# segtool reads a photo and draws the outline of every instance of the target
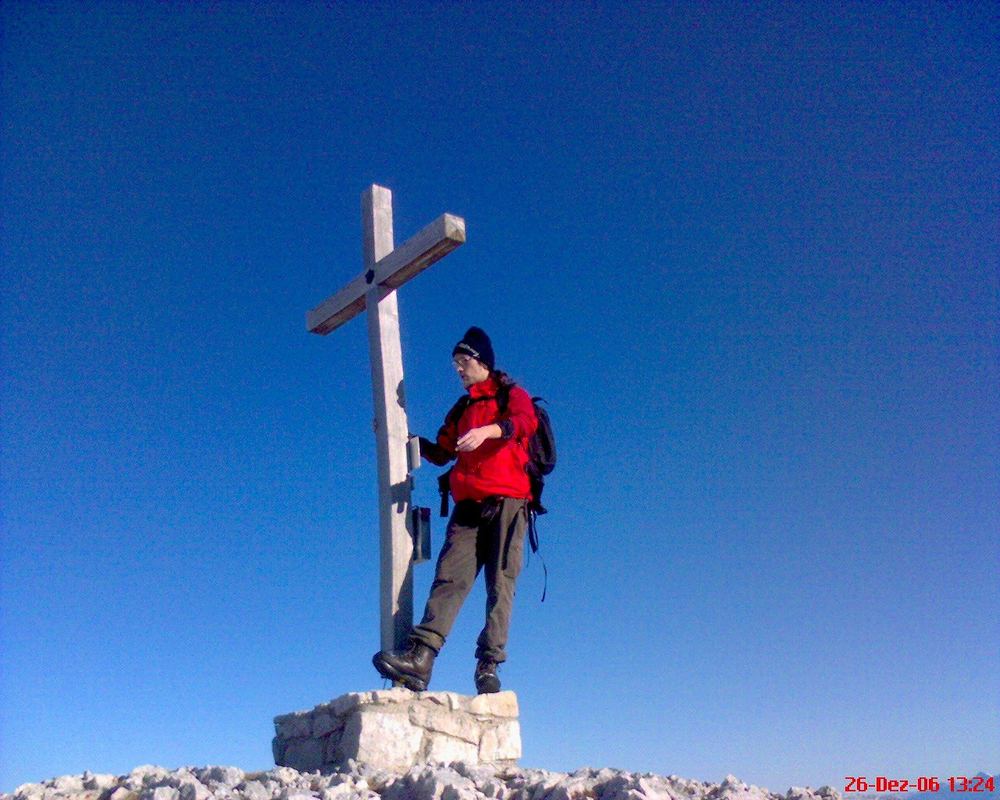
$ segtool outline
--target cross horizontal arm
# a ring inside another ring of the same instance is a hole
[[[463,219],[446,213],[433,222],[388,254],[376,264],[375,282],[390,289],[397,288],[465,242],[465,224]]]
[[[383,288],[385,294],[397,288],[465,242],[465,223],[462,218],[446,213],[389,253],[376,263],[373,272],[357,277],[341,290],[307,313],[307,329],[311,332],[326,335],[365,310],[367,294],[375,284]]]
[[[370,287],[366,281],[365,276],[361,275],[352,280],[348,285],[329,298],[320,305],[307,313],[307,328],[309,332],[325,335],[329,333],[364,311],[366,307],[366,294]]]

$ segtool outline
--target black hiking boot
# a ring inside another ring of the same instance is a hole
[[[437,652],[425,644],[413,641],[408,650],[386,650],[376,653],[373,659],[374,666],[383,677],[401,685],[412,691],[425,691],[430,679],[434,661]]]
[[[495,662],[488,660],[482,659],[478,661],[475,673],[475,683],[478,694],[496,693],[500,691],[500,682],[497,672],[499,665]]]

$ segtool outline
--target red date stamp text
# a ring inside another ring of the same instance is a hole
[[[868,792],[883,793],[905,793],[909,792],[932,793],[940,791],[982,793],[996,791],[996,778],[984,775],[972,776],[951,776],[947,778],[941,778],[930,776],[921,776],[914,779],[897,779],[884,776],[869,777],[865,776],[845,776],[844,793],[864,793]]]

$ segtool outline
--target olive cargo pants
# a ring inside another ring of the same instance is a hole
[[[476,658],[500,663],[506,660],[506,647],[517,578],[522,566],[524,537],[528,519],[527,500],[497,497],[480,502],[468,500],[458,502],[449,521],[445,539],[437,563],[435,577],[421,623],[414,628],[412,638],[438,651],[443,646],[461,607],[481,570],[485,569],[487,597],[485,625],[477,640]]]

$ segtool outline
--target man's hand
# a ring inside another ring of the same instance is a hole
[[[501,438],[502,432],[498,424],[494,424],[470,429],[468,432],[458,439],[456,448],[458,452],[468,452],[476,450],[482,443],[490,439],[494,439]]]

